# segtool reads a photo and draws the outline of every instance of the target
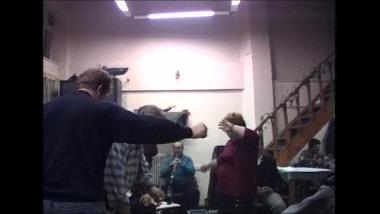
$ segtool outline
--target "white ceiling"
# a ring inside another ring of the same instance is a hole
[[[231,0],[196,1],[189,0],[165,1],[157,1],[133,0],[131,1],[126,1],[132,16],[145,16],[151,13],[177,12],[186,11],[198,11],[202,10],[225,11],[231,11]],[[78,17],[82,18],[87,17],[97,17],[107,15],[123,14],[118,8],[113,0],[102,1],[86,0],[67,1],[63,0],[58,1],[56,0],[46,0],[44,1],[49,9],[59,13],[68,12],[73,18]]]
[[[151,13],[173,12],[186,11],[212,10],[217,11],[231,11],[231,0],[196,1],[188,0],[155,1],[135,0],[129,1],[127,0],[128,7],[133,16],[145,16]],[[54,14],[65,13],[70,16],[74,21],[76,18],[83,19],[91,19],[110,16],[117,16],[123,18],[127,18],[118,8],[113,0],[93,1],[95,0],[78,0],[74,1],[62,0],[44,0],[47,6]],[[308,15],[314,17],[324,17],[334,15],[334,0],[326,0],[308,1],[304,0],[302,1],[268,1],[268,14],[272,17],[293,16],[298,17]],[[261,11],[256,8],[255,4],[265,3],[265,1],[246,1],[242,0],[237,13],[241,13],[244,11],[248,11],[253,15],[258,15],[266,11]]]
[[[127,6],[128,4],[129,9],[133,16],[142,16],[152,13],[177,12],[186,11],[214,10],[212,11],[230,11],[231,7],[231,1],[220,0],[206,1],[143,1],[127,1]]]

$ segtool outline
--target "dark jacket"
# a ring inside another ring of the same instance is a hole
[[[287,194],[287,185],[285,181],[284,181],[279,173],[275,160],[271,157],[267,155],[263,155],[261,162],[258,166],[257,181],[257,185],[258,187],[262,187],[267,186],[271,188],[276,192],[280,194]]]
[[[50,103],[45,104],[43,115],[43,127],[44,131],[43,136],[44,145],[43,158],[44,180],[43,189],[44,199],[56,201],[97,201],[105,199],[105,194],[103,185],[104,171],[106,160],[110,147],[113,142],[124,142],[134,144],[141,144],[154,142],[158,144],[168,142],[172,142],[191,137],[192,133],[191,129],[168,120],[149,116],[134,114],[115,104],[109,102],[94,100],[87,92],[78,92],[78,94],[58,98]]]

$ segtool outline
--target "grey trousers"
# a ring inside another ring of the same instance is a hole
[[[324,200],[326,200],[326,201],[330,198],[335,197],[335,193],[333,189],[330,187],[326,185],[322,185],[319,190],[318,192],[311,196],[304,199],[299,203],[298,204],[294,204],[290,206],[281,213],[284,214],[294,214],[301,213],[312,206]]]
[[[264,198],[264,203],[269,205],[273,213],[274,214],[278,214],[286,208],[286,205],[282,198],[278,193],[274,192],[268,195],[268,196]]]

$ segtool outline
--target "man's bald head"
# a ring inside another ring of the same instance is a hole
[[[182,156],[184,147],[183,143],[179,142],[175,142],[172,147],[173,147],[173,155],[177,157],[178,157]]]

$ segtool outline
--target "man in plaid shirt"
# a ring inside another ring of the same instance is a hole
[[[154,198],[160,200],[164,200],[164,195],[163,191],[156,187],[154,185],[152,176],[148,168],[148,164],[145,159],[142,145],[118,143],[114,143],[109,152],[105,169],[105,176],[104,181],[110,206],[116,211],[116,213],[130,214],[129,194],[128,193],[133,184],[138,183],[143,184],[146,188],[147,192],[140,200],[145,206],[149,206],[155,203]]]
[[[165,195],[162,190],[154,186],[152,175],[149,170],[148,164],[144,155],[144,149],[143,145],[119,143],[113,143],[108,155],[104,175],[104,181],[109,204],[116,213],[117,214],[131,214],[131,204],[129,200],[130,192],[131,189],[134,184],[142,185],[145,189],[146,194],[145,194],[140,198],[140,202],[147,207],[155,204],[155,201],[160,201],[164,199]],[[165,117],[161,109],[153,105],[140,107],[137,113],[140,114],[155,116],[160,117]],[[156,148],[156,144],[143,144],[153,146]]]

